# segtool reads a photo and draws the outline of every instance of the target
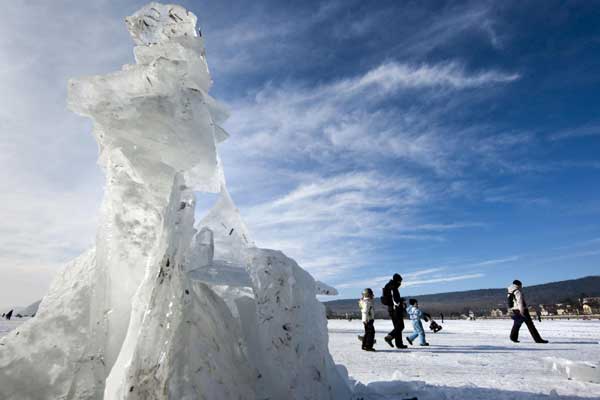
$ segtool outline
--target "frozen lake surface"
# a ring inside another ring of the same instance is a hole
[[[356,389],[365,392],[365,400],[406,399],[416,397],[420,400],[529,399],[600,399],[600,384],[596,384],[571,380],[551,372],[544,366],[544,357],[558,357],[576,361],[600,362],[600,321],[544,321],[537,325],[543,337],[549,340],[549,344],[534,344],[524,326],[521,332],[521,343],[515,344],[507,340],[511,324],[510,320],[445,321],[442,331],[436,334],[428,333],[427,337],[430,347],[413,346],[406,350],[391,349],[383,340],[385,333],[391,329],[391,322],[386,320],[376,320],[376,354],[361,351],[357,335],[362,333],[361,321],[329,320],[329,347],[336,363],[342,364],[347,368],[351,378],[360,382]],[[0,320],[0,337],[17,327],[24,320],[16,319],[11,321]],[[410,325],[405,332],[411,331]]]
[[[363,352],[356,335],[362,334],[362,321],[329,320],[329,346],[335,362],[346,366],[351,377],[382,395],[375,399],[403,399],[416,397],[420,400],[449,399],[465,400],[476,399],[600,399],[600,384],[582,382],[565,378],[549,371],[542,360],[546,357],[559,357],[571,360],[600,363],[600,321],[546,321],[536,324],[543,337],[549,340],[550,344],[537,344],[532,341],[525,326],[521,328],[520,344],[513,343],[507,338],[512,324],[510,320],[445,321],[442,332],[433,335],[425,324],[429,347],[413,346],[406,350],[393,349],[382,339],[392,327],[389,320],[375,320],[377,353]],[[405,321],[407,325],[407,331],[413,331],[409,321]]]

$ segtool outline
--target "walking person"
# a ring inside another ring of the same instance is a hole
[[[425,339],[425,332],[421,323],[421,319],[423,319],[427,322],[430,318],[430,316],[419,309],[417,299],[410,299],[408,309],[407,307],[407,312],[412,323],[413,327],[413,334],[406,337],[406,340],[412,345],[414,340],[419,336],[420,342],[420,346],[429,346]]]
[[[362,341],[362,350],[369,351],[376,351],[373,347],[375,335],[374,322],[375,315],[374,308],[374,295],[372,289],[368,288],[363,290],[362,297],[359,301],[359,305],[365,332]]]
[[[400,349],[405,349],[408,347],[403,343],[402,332],[404,329],[404,322],[403,317],[405,305],[403,300],[400,296],[399,289],[402,281],[402,277],[396,273],[390,281],[385,285],[381,299],[382,304],[388,306],[388,312],[393,324],[394,329],[388,333],[388,334],[384,339],[391,347],[395,346]]]
[[[548,341],[543,339],[540,335],[535,326],[528,309],[523,292],[522,284],[519,280],[515,280],[512,285],[508,287],[508,305],[512,312],[513,326],[510,335],[510,340],[516,343],[519,343],[518,337],[520,328],[523,323],[525,323],[532,337],[536,343],[548,343]]]

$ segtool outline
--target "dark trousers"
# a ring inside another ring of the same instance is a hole
[[[540,335],[535,326],[527,309],[524,315],[521,314],[519,310],[513,310],[512,318],[514,322],[510,335],[510,339],[514,341],[518,340],[519,332],[521,325],[525,323],[531,335],[535,342],[539,342],[543,340]]]
[[[365,331],[362,342],[362,348],[365,349],[372,349],[374,344],[375,333],[374,324],[374,320],[369,320],[368,322],[364,323],[363,323]]]
[[[394,329],[387,334],[393,338],[394,338],[396,347],[403,344],[402,331],[404,330],[403,309],[400,307],[388,307],[388,311],[393,324]]]

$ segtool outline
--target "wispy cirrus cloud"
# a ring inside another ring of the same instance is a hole
[[[439,283],[450,282],[481,278],[485,276],[483,273],[457,274],[435,274],[446,268],[432,268],[430,269],[420,270],[410,273],[402,274],[403,279],[402,283],[402,287],[406,288],[411,287],[425,286]],[[336,285],[337,288],[346,289],[357,289],[368,287],[376,288],[383,287],[392,277],[387,275],[367,279],[348,281]]]
[[[442,135],[437,112],[449,104],[443,100],[457,93],[483,87],[509,84],[519,78],[518,74],[493,70],[470,72],[455,62],[432,65],[410,65],[389,61],[358,75],[310,86],[299,84],[267,85],[253,94],[230,105],[236,111],[225,125],[236,137],[236,148],[221,147],[230,185],[237,198],[248,198],[243,184],[248,172],[244,165],[264,165],[259,181],[270,182],[266,177],[287,176],[286,189],[240,206],[260,246],[281,248],[321,279],[364,267],[382,239],[389,240],[441,242],[449,231],[481,228],[482,223],[475,221],[441,221],[426,215],[425,208],[433,206],[452,191],[447,182],[428,181],[409,170],[414,167],[431,169],[435,174],[448,170],[450,164],[460,169],[478,157],[495,157],[500,152],[522,143],[522,139],[479,140],[472,132],[449,139]],[[387,109],[381,107],[389,96],[399,96],[407,91],[429,105],[430,112],[401,103]],[[400,171],[395,167],[389,171],[385,163],[407,163],[407,169]],[[291,170],[306,170],[303,174],[281,172]]]
[[[600,124],[596,123],[592,123],[584,125],[575,127],[569,129],[565,129],[551,134],[548,136],[549,140],[554,141],[573,139],[600,135]]]
[[[454,275],[446,276],[442,277],[409,281],[402,284],[406,287],[427,285],[437,283],[449,282],[453,282],[463,280],[474,279],[481,278],[485,276],[483,273],[472,273],[474,274]]]
[[[252,230],[258,245],[281,249],[299,261],[301,265],[321,279],[359,270],[373,262],[373,255],[381,251],[384,242],[395,241],[418,241],[435,242],[444,240],[444,235],[451,231],[480,228],[482,224],[473,222],[435,223],[424,223],[418,212],[435,200],[437,194],[414,179],[388,176],[375,171],[365,171],[334,175],[324,178],[319,176],[307,177],[294,189],[278,198],[243,208],[242,213]]]
[[[310,159],[321,164],[329,162],[350,162],[349,158],[354,157],[354,162],[382,157],[392,160],[400,160],[433,169],[438,172],[464,167],[474,159],[485,158],[491,165],[504,159],[499,156],[520,144],[527,138],[520,134],[517,138],[505,133],[495,140],[478,138],[477,129],[472,129],[449,136],[443,121],[452,110],[465,104],[457,99],[468,101],[470,95],[456,96],[456,91],[489,85],[503,85],[518,79],[518,75],[492,71],[468,73],[454,63],[413,66],[389,62],[373,68],[358,76],[310,87],[295,84],[279,86],[268,84],[253,95],[230,105],[236,111],[227,123],[227,129],[238,133],[238,146],[246,157],[274,158],[282,153],[294,160]],[[407,90],[411,91],[411,103],[405,103],[400,97],[393,107],[381,107],[392,96],[399,96]]]
[[[333,86],[336,93],[343,93],[348,91],[372,89],[376,87],[383,90],[383,93],[390,92],[402,88],[449,87],[455,89],[465,89],[515,81],[521,76],[517,73],[506,73],[493,70],[471,73],[466,72],[464,66],[454,62],[432,65],[425,64],[417,66],[402,64],[395,62],[387,62],[369,71],[364,75],[358,78],[343,81]]]

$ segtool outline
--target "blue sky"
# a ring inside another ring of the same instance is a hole
[[[600,7],[598,2],[368,2],[347,0],[323,2],[262,2],[186,1],[179,3],[196,13],[206,42],[208,61],[214,81],[212,95],[228,105],[232,114],[226,126],[232,137],[220,147],[230,190],[259,246],[282,249],[317,277],[339,288],[342,297],[355,297],[365,285],[379,288],[395,271],[405,275],[406,295],[502,286],[519,277],[526,285],[598,274],[600,257],[600,109]],[[56,1],[50,5],[40,0],[6,5],[6,22],[0,28],[0,171],[6,193],[0,198],[3,226],[0,230],[0,304],[24,304],[41,296],[58,267],[93,244],[97,212],[102,196],[103,175],[95,164],[96,150],[89,122],[65,110],[66,81],[69,77],[110,72],[132,61],[132,45],[122,20],[145,3],[140,1]],[[206,210],[215,196],[199,195],[199,204]]]

